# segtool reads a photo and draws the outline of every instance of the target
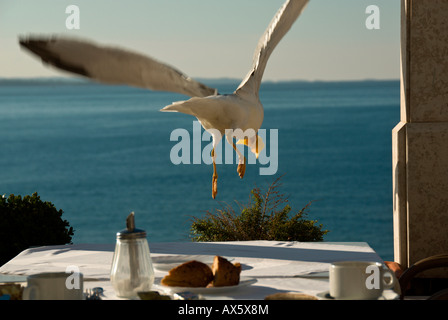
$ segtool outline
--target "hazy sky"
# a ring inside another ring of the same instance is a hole
[[[44,66],[39,61],[20,49],[17,40],[19,35],[33,34],[64,34],[87,38],[106,44],[116,44],[151,56],[175,67],[192,77],[212,78],[217,77],[243,78],[250,68],[254,50],[259,38],[284,0],[77,0],[0,0],[0,77],[62,76],[66,74]],[[309,5],[277,47],[269,60],[263,80],[289,80],[293,79],[314,80],[399,79],[400,17],[400,0],[310,0]],[[80,8],[80,30],[70,30],[66,29],[66,7],[73,4]],[[364,23],[369,15],[365,12],[368,5],[376,5],[380,10],[380,29],[369,30]]]

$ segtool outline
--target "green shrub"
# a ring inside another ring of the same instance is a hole
[[[20,195],[11,195],[7,198],[0,196],[0,265],[2,265],[24,250],[33,246],[56,245],[71,243],[71,240],[74,233],[72,228],[66,220],[62,220],[63,210],[57,210],[51,202],[43,202],[36,192],[31,196],[27,195],[22,198]]]
[[[251,198],[247,207],[239,205],[239,214],[229,205],[223,206],[222,210],[217,208],[215,213],[207,212],[203,218],[198,218],[194,217],[190,230],[190,235],[193,241],[233,241],[256,240],[301,241],[323,241],[323,236],[329,232],[328,230],[322,230],[322,224],[317,225],[317,221],[303,219],[307,214],[307,210],[312,202],[310,202],[298,212],[291,216],[291,208],[286,197],[278,191],[280,177],[275,180],[269,187],[267,191],[263,194],[259,188],[254,188],[251,192]]]

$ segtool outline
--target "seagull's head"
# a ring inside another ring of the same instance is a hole
[[[263,149],[265,146],[263,141],[261,137],[257,134],[254,135],[250,137],[246,137],[237,141],[237,144],[243,144],[249,147],[252,153],[254,153],[257,159],[260,153]]]

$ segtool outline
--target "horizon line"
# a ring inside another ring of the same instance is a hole
[[[400,78],[375,78],[353,79],[302,79],[298,78],[296,79],[267,79],[262,81],[262,83],[271,83],[294,82],[370,82],[395,81],[400,81]],[[112,85],[110,84],[102,83],[89,78],[64,76],[33,76],[1,77],[0,75],[0,81],[12,81],[16,80],[23,81],[37,81],[41,80],[43,81],[47,80],[58,81],[89,82],[98,83],[96,84]],[[208,81],[218,81],[231,83],[243,81],[239,78],[225,77],[198,77],[194,80],[203,82]],[[111,84],[114,85],[122,85],[120,84]]]

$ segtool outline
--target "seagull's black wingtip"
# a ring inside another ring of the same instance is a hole
[[[46,51],[47,41],[43,40],[39,40],[28,38],[22,38],[18,40],[21,47],[26,49],[37,55],[41,57],[44,57],[49,54],[47,50]]]
[[[41,58],[42,62],[50,64],[62,70],[81,75],[87,77],[91,77],[87,71],[83,66],[79,65],[75,65],[67,61],[60,57],[58,53],[50,45],[58,40],[54,37],[29,37],[20,37],[19,42],[20,46],[31,52],[37,56]]]
[[[29,37],[23,36],[19,36],[19,41],[18,41],[20,45],[20,46],[25,47],[27,47],[29,41]]]

